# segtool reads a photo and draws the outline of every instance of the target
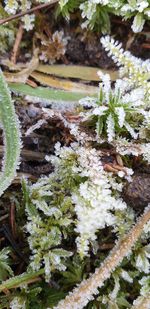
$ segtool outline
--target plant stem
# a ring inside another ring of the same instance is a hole
[[[20,24],[16,37],[15,42],[14,44],[12,53],[11,58],[11,62],[14,64],[16,64],[17,58],[18,53],[19,49],[23,34],[23,28],[22,24]]]
[[[26,283],[27,284],[31,282],[36,278],[41,275],[44,274],[44,270],[43,268],[38,271],[33,272],[29,273],[24,273],[18,276],[16,276],[7,280],[0,285],[0,292],[4,290],[5,289],[10,289],[15,288],[21,285]]]
[[[58,2],[58,0],[51,0],[51,2],[42,4],[35,7],[24,12],[21,12],[17,14],[10,16],[4,19],[1,19],[0,21],[0,25],[4,24],[10,21],[14,20],[18,18],[20,18],[25,15],[34,13],[35,11],[45,8],[54,4]]]
[[[98,288],[102,286],[106,279],[108,279],[111,275],[111,274],[115,269],[122,261],[124,257],[128,255],[131,249],[141,234],[143,230],[144,225],[150,220],[150,207],[148,206],[146,210],[142,216],[137,222],[135,226],[120,240],[118,242],[113,249],[110,254],[105,260],[102,264],[100,268],[96,269],[95,273],[88,278],[87,280],[83,280],[79,286],[75,288],[73,292],[68,295],[65,299],[59,302],[55,309],[81,309],[88,304],[89,301],[93,299],[93,295],[99,293]]]

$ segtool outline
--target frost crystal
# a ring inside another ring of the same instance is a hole
[[[106,226],[113,225],[115,221],[114,215],[108,211],[118,209],[123,210],[126,208],[126,204],[120,199],[116,199],[112,194],[111,188],[114,186],[120,191],[119,185],[110,177],[109,181],[108,175],[103,169],[101,161],[95,149],[88,149],[81,147],[76,150],[78,157],[79,166],[78,169],[82,177],[89,177],[85,182],[80,184],[79,189],[74,191],[72,194],[72,200],[75,205],[75,210],[77,215],[77,219],[76,232],[80,233],[77,239],[77,244],[78,250],[81,256],[87,255],[88,250],[89,242],[93,242],[96,238],[96,232]],[[73,171],[76,170],[74,166]]]
[[[81,257],[88,254],[89,248],[89,243],[93,244],[96,239],[96,233],[107,226],[112,226],[116,221],[114,211],[119,210],[123,211],[126,209],[126,205],[119,196],[119,192],[122,190],[122,186],[113,178],[111,173],[105,172],[102,165],[100,152],[93,148],[78,145],[78,143],[74,143],[69,147],[61,147],[59,142],[55,146],[55,156],[46,157],[54,165],[54,173],[47,178],[44,178],[32,186],[31,191],[32,202],[36,207],[36,209],[41,211],[50,218],[54,216],[58,221],[62,220],[62,216],[61,205],[53,206],[54,202],[52,202],[55,196],[52,183],[54,183],[59,180],[62,190],[64,183],[67,188],[68,196],[63,197],[63,203],[69,198],[74,210],[76,217],[75,231],[78,235],[76,241],[77,245],[77,249]],[[43,220],[38,216],[31,218],[27,225],[27,229],[30,234],[29,241],[30,247],[34,252],[34,259],[31,264],[32,268],[37,269],[36,262],[39,267],[38,259],[40,259],[37,254],[39,254],[35,246],[36,240],[41,234],[42,242],[40,245],[42,250],[48,248],[57,241],[57,245],[62,241],[61,235],[58,228],[51,227],[51,232],[47,229],[42,231]],[[52,258],[53,250],[50,257],[48,254],[44,260],[46,273],[50,272],[51,267],[50,264],[51,262],[54,268],[55,259]],[[61,267],[61,262],[59,267],[56,262],[55,266],[57,269]],[[37,193],[41,198],[34,198]],[[49,198],[50,202],[46,201],[45,197]],[[115,188],[117,194],[112,193]],[[58,191],[59,197],[62,193]],[[75,179],[79,179],[76,184]],[[128,170],[128,174],[132,173]],[[118,175],[122,177],[123,175]],[[52,237],[52,232],[54,233]]]
[[[98,75],[102,81],[100,82],[98,98],[85,98],[79,101],[79,103],[83,108],[80,114],[81,119],[81,123],[89,125],[90,128],[95,128],[96,136],[93,135],[93,141],[101,142],[105,140],[107,134],[107,141],[111,143],[112,142],[117,144],[118,139],[119,145],[121,140],[130,145],[130,147],[126,146],[124,152],[117,146],[119,153],[126,154],[133,153],[143,154],[144,159],[149,162],[149,144],[143,144],[143,146],[134,144],[133,147],[133,141],[130,143],[131,140],[136,140],[140,137],[148,140],[150,129],[150,114],[149,110],[150,102],[149,98],[150,88],[149,75],[150,67],[150,61],[143,61],[133,56],[128,52],[122,50],[122,45],[109,36],[101,38],[101,43],[112,58],[121,68],[127,76],[117,80],[112,88],[111,83],[110,76],[99,71],[98,70]],[[75,135],[73,131],[70,132],[76,136],[80,128],[75,125],[76,133]],[[79,134],[77,139],[81,140]],[[86,136],[85,140],[89,140]],[[128,143],[126,139],[130,139]]]
[[[26,309],[26,301],[22,298],[17,296],[13,298],[13,299],[10,303],[10,308],[13,309]]]
[[[84,23],[83,22],[83,27],[87,27],[89,25],[92,29],[96,23],[96,20],[98,23],[98,18],[99,14],[96,13],[101,9],[102,13],[103,11],[102,17],[102,19],[104,15],[105,17],[103,22],[103,18],[101,22],[102,31],[104,26],[103,24],[107,19],[107,24],[109,24],[108,20],[107,10],[109,11],[108,12],[112,12],[117,15],[123,16],[125,19],[129,19],[133,16],[134,17],[133,21],[132,28],[134,32],[140,32],[143,28],[145,21],[149,17],[150,13],[150,8],[149,1],[146,0],[142,1],[139,0],[135,1],[121,1],[95,0],[88,0],[81,4],[80,8],[82,12],[82,17],[86,19]],[[109,25],[106,25],[104,29],[110,30],[109,29]]]
[[[15,14],[17,10],[19,5],[18,2],[19,1],[13,0],[9,1],[11,0],[5,0],[5,10],[10,14]]]
[[[101,42],[103,46],[108,53],[112,58],[116,64],[122,68],[124,73],[128,73],[129,77],[128,82],[131,87],[134,86],[134,88],[139,88],[140,86],[140,89],[141,95],[144,89],[144,94],[145,94],[149,95],[150,91],[150,82],[148,81],[150,76],[150,62],[149,60],[143,61],[140,59],[135,57],[128,51],[123,51],[122,44],[119,43],[109,36],[105,36],[107,37],[102,37]],[[132,101],[133,99],[133,92],[132,94]],[[137,101],[139,101],[138,98],[137,96]],[[147,104],[150,105],[150,103],[148,102]],[[137,91],[138,90],[134,90],[134,92]],[[149,97],[148,96],[148,101],[149,101]],[[145,100],[145,104],[146,106],[146,101]]]
[[[102,83],[100,83],[99,96],[97,100],[94,98],[86,98],[79,101],[79,102],[84,108],[80,115],[82,117],[82,121],[85,122],[91,121],[93,125],[96,120],[96,132],[98,137],[106,130],[109,143],[113,141],[116,135],[116,133],[120,134],[126,130],[134,140],[138,138],[138,133],[136,133],[135,129],[138,130],[139,126],[137,122],[137,119],[145,121],[146,113],[144,113],[144,92],[141,88],[131,89],[130,83],[125,80],[117,80],[115,84],[114,88],[111,88],[110,78],[108,74],[101,74],[99,71],[98,75],[102,78]],[[132,127],[133,123],[135,128]]]
[[[144,273],[149,274],[150,268],[150,261],[149,263],[150,255],[150,245],[146,245],[148,246],[143,247],[140,251],[138,255],[136,257],[136,265],[137,269]]]

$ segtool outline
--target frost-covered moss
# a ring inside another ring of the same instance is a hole
[[[148,0],[141,1],[139,0],[130,1],[128,0],[125,1],[121,0],[85,0],[87,1],[79,0],[58,0],[59,6],[58,12],[62,11],[60,12],[69,19],[69,14],[76,9],[80,9],[83,20],[82,27],[84,28],[88,26],[92,29],[97,26],[104,33],[110,32],[110,22],[109,17],[111,13],[115,14],[124,18],[125,20],[134,17],[132,25],[132,29],[134,32],[138,32],[142,31],[145,21],[150,19],[150,4]],[[15,14],[19,11],[25,11],[31,8],[33,2],[29,0],[18,0],[20,1],[12,0],[5,0],[5,9],[8,14]],[[25,29],[29,30],[33,28],[35,17],[33,13],[32,15],[26,15],[21,19],[23,20]],[[39,0],[38,3],[46,3],[50,2],[50,0]]]
[[[79,102],[79,105],[75,111],[75,122],[71,121],[63,108],[59,111],[53,107],[52,111],[46,108],[42,111],[49,117],[58,117],[74,137],[76,141],[67,146],[56,143],[54,155],[46,158],[53,166],[53,172],[48,176],[39,178],[36,183],[27,185],[24,180],[23,187],[27,221],[25,228],[27,234],[30,252],[30,258],[27,273],[20,276],[20,282],[26,276],[33,274],[29,279],[35,279],[35,272],[39,276],[45,272],[46,283],[37,282],[39,291],[32,294],[32,288],[22,287],[16,291],[12,291],[8,307],[13,308],[28,307],[34,303],[28,299],[33,298],[37,309],[36,295],[42,291],[50,294],[52,285],[56,286],[55,295],[55,301],[51,300],[53,308],[56,304],[58,299],[63,298],[64,294],[56,298],[62,288],[63,293],[69,292],[71,287],[84,279],[79,287],[55,308],[81,308],[90,306],[86,308],[115,308],[119,309],[130,308],[132,304],[131,294],[135,297],[134,308],[145,301],[147,294],[149,297],[149,273],[150,265],[149,261],[150,251],[148,240],[150,229],[150,213],[148,208],[134,226],[137,215],[123,200],[121,194],[124,183],[132,180],[132,167],[133,157],[143,156],[144,160],[150,161],[149,151],[150,147],[150,141],[149,112],[150,108],[149,93],[150,89],[149,78],[149,61],[144,62],[123,51],[122,46],[109,37],[105,37],[101,41],[104,47],[120,67],[121,76],[113,86],[108,75],[99,74],[101,79],[98,98],[86,98]],[[15,277],[14,284],[8,280],[6,284],[6,288],[15,286]],[[96,267],[97,269],[95,273],[89,280],[85,280]],[[115,248],[108,254],[109,246]],[[4,282],[0,288],[4,291]],[[78,265],[74,262],[77,257]],[[51,307],[50,303],[44,307]],[[94,299],[93,294],[98,294]],[[106,245],[105,250],[102,245]]]
[[[18,0],[20,1],[14,0],[5,0],[5,8],[4,6],[5,11],[9,14],[14,14],[18,13],[18,11],[24,12],[28,10],[32,7],[33,1],[27,0]],[[33,14],[29,14],[31,15],[26,15],[22,17],[23,25],[24,23],[24,28],[28,31],[33,29],[34,25],[35,15]],[[37,1],[40,3],[46,3],[51,2],[48,0],[44,0],[46,1],[40,0]]]
[[[150,4],[148,0],[141,1],[139,0],[132,0],[134,1],[126,0],[127,1],[119,0],[89,0],[85,1],[81,1],[81,4],[79,4],[79,9],[80,7],[82,17],[85,21],[82,23],[83,28],[88,26],[93,29],[95,26],[99,26],[103,32],[108,32],[110,29],[109,14],[112,13],[122,17],[126,20],[134,17],[132,25],[132,30],[135,32],[140,32],[143,28],[145,21],[150,19]],[[68,14],[68,10],[72,11],[75,7],[75,1],[71,0],[60,0],[60,5],[62,12]]]

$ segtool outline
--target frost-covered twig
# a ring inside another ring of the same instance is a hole
[[[72,292],[63,300],[59,302],[55,309],[81,309],[88,304],[89,301],[93,299],[93,295],[98,293],[98,288],[102,286],[105,280],[107,280],[118,265],[122,262],[123,258],[129,254],[131,249],[141,234],[143,230],[144,225],[150,220],[150,205],[149,205],[140,219],[138,220],[136,224],[125,237],[118,242],[113,249],[110,254],[102,264],[100,268],[96,269],[95,273],[87,280],[83,280],[79,286],[75,288],[73,292]]]
[[[30,14],[36,11],[47,7],[58,2],[58,0],[51,0],[51,2],[45,3],[32,8],[23,12],[17,13],[19,14],[12,15],[4,19],[1,19],[0,21],[0,25],[4,24],[15,19],[17,19],[22,17],[28,14]]]

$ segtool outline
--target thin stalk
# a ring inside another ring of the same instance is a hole
[[[28,10],[24,12],[21,12],[17,14],[10,16],[4,19],[1,19],[0,21],[0,25],[4,24],[10,21],[23,17],[24,15],[31,14],[38,10],[48,7],[58,2],[58,0],[51,0],[51,2],[42,4]]]
[[[100,268],[97,268],[94,274],[90,276],[88,280],[83,280],[79,286],[75,288],[73,292],[68,295],[65,299],[59,302],[55,309],[82,309],[87,305],[89,301],[93,299],[93,295],[100,293],[98,290],[111,275],[111,274],[115,269],[122,261],[124,257],[128,255],[137,240],[141,234],[143,230],[144,225],[150,220],[150,207],[148,206],[146,210],[142,216],[137,222],[135,226],[120,240],[118,242],[113,249],[110,254],[105,260],[102,264]]]
[[[4,290],[5,289],[12,289],[17,287],[23,284],[27,284],[31,282],[36,278],[41,275],[44,274],[44,269],[39,269],[41,270],[29,273],[24,273],[18,276],[13,277],[7,280],[0,285],[0,292]]]

